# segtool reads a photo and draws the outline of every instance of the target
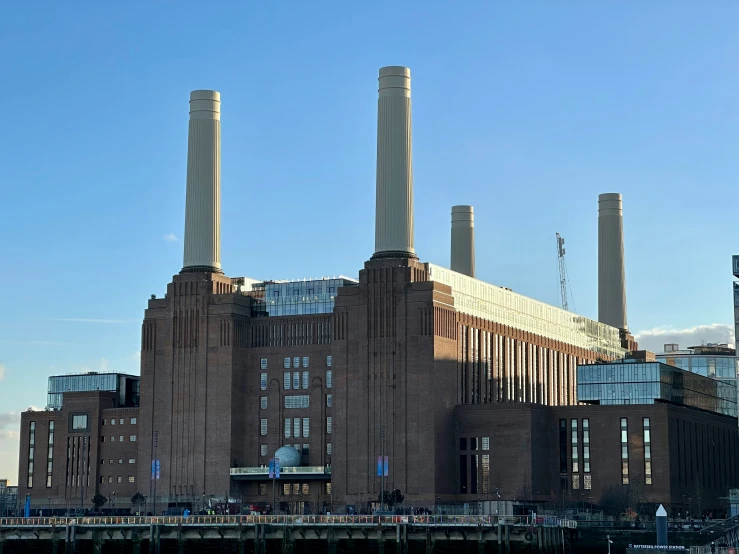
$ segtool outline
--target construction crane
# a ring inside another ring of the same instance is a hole
[[[567,275],[564,255],[565,257],[564,238],[558,233],[556,233],[557,245],[558,260],[561,295],[561,302],[563,310],[569,310],[568,306],[567,289]]]

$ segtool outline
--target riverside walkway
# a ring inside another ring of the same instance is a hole
[[[266,554],[269,544],[279,543],[280,552],[294,552],[295,541],[323,541],[329,553],[335,553],[338,541],[373,541],[381,554],[386,552],[407,553],[409,541],[423,541],[426,553],[431,554],[439,542],[454,541],[477,542],[478,553],[485,552],[486,544],[497,543],[499,553],[510,552],[512,541],[530,544],[543,554],[562,552],[576,528],[576,522],[560,518],[544,516],[419,516],[407,515],[385,516],[302,515],[242,516],[71,517],[29,518],[0,518],[0,554],[19,545],[16,541],[50,541],[53,554],[74,554],[80,541],[91,541],[94,553],[102,552],[103,544],[131,540],[133,554],[158,553],[161,543],[177,544],[178,552],[183,554],[188,545],[200,541],[223,541],[237,547],[239,554]]]

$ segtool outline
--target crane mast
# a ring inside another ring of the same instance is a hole
[[[564,238],[558,233],[556,233],[558,258],[559,274],[561,297],[561,302],[563,310],[569,310],[567,294],[567,275],[564,255],[565,257]]]

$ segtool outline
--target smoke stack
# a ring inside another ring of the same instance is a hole
[[[458,205],[452,207],[451,214],[452,218],[451,237],[451,270],[475,278],[474,217],[473,206]]]
[[[599,194],[598,240],[598,318],[601,322],[620,329],[627,329],[626,295],[625,282],[624,247],[622,205],[622,195],[617,193]]]
[[[207,90],[197,90],[190,93],[190,113],[188,143],[186,207],[183,272],[202,271],[222,273],[220,259],[220,204],[221,182],[221,137],[220,114],[220,92]]]
[[[412,147],[410,70],[405,67],[391,66],[379,69],[379,78],[377,149],[375,251],[374,257],[416,257],[414,248]]]

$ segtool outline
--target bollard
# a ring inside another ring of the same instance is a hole
[[[656,542],[658,546],[668,546],[667,529],[667,512],[661,503],[656,513],[656,522],[657,540]]]

